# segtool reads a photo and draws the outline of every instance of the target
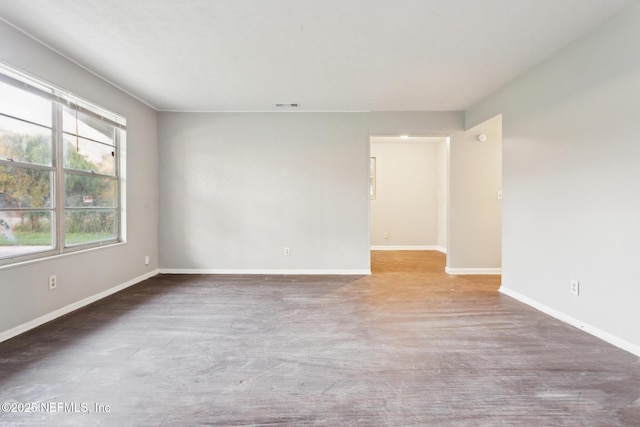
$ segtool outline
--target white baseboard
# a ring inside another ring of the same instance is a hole
[[[606,342],[635,355],[640,357],[640,346],[631,343],[614,335],[592,326],[561,312],[536,301],[508,288],[501,286],[499,290],[502,293],[517,300],[542,312],[563,322],[569,324],[590,334]]]
[[[502,268],[453,268],[445,267],[445,273],[452,275],[502,275]]]
[[[370,246],[370,250],[381,251],[409,251],[413,250],[418,251],[418,250],[423,251],[438,251],[446,254],[447,252],[446,248],[438,246],[410,246],[402,245],[390,246],[380,245]]]
[[[0,343],[28,331],[62,316],[72,312],[92,303],[124,289],[134,285],[158,274],[159,270],[155,270],[104,291],[63,307],[50,313],[27,322],[6,331],[0,333]]]
[[[330,269],[322,270],[303,269],[299,270],[273,270],[267,269],[263,270],[257,269],[250,269],[246,270],[242,269],[160,269],[159,274],[199,274],[222,275],[371,275],[371,271],[364,269],[356,269],[334,270]]]

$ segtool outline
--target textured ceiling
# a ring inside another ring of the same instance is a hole
[[[21,0],[0,0],[1,18],[159,110],[212,111],[275,111],[275,103],[300,103],[302,111],[463,110],[592,29],[635,0]]]

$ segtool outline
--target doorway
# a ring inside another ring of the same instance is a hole
[[[448,138],[444,137],[372,137],[370,150],[372,161],[375,166],[373,170],[372,183],[374,190],[370,192],[370,241],[372,250],[438,250],[446,253],[447,239],[447,197],[448,179],[447,162]]]
[[[453,131],[446,137],[425,137],[375,136],[370,138],[370,155],[375,158],[375,194],[370,201],[370,250],[436,250],[446,253],[446,272],[454,275],[477,274],[501,274],[502,206],[502,116],[497,116],[471,129]],[[418,146],[432,143],[437,148],[429,161],[419,153]],[[419,178],[420,173],[427,173],[428,179]]]

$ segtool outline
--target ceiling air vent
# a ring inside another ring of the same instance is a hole
[[[278,103],[274,105],[278,108],[298,108],[300,104],[296,103]]]

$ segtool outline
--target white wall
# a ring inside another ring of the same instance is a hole
[[[439,173],[444,167],[445,156],[440,147],[445,142],[418,142],[394,138],[373,138],[371,140],[371,156],[376,157],[376,197],[371,202],[371,247],[380,246],[410,248],[438,247],[439,192],[441,183],[443,188],[445,184],[440,178]],[[389,238],[384,238],[386,232]]]
[[[160,113],[160,254],[163,271],[220,272],[236,272],[365,273],[370,271],[368,224],[368,195],[369,145],[368,114],[359,113]],[[291,256],[283,256],[283,247],[290,247]]]
[[[466,121],[470,126],[498,113],[503,113],[504,174],[503,290],[539,308],[582,327],[640,355],[640,294],[638,261],[640,234],[640,4],[636,4],[603,26],[469,110]],[[570,281],[580,280],[580,296],[570,294]]]
[[[127,146],[126,189],[127,243],[110,247],[0,268],[0,341],[49,318],[51,314],[64,312],[65,308],[124,284],[130,284],[155,271],[158,265],[157,186],[157,113],[151,109],[0,21],[0,61],[48,81],[124,116],[128,119]],[[57,275],[58,286],[55,291],[48,291],[48,275]],[[150,255],[150,265],[144,265],[144,255]]]

